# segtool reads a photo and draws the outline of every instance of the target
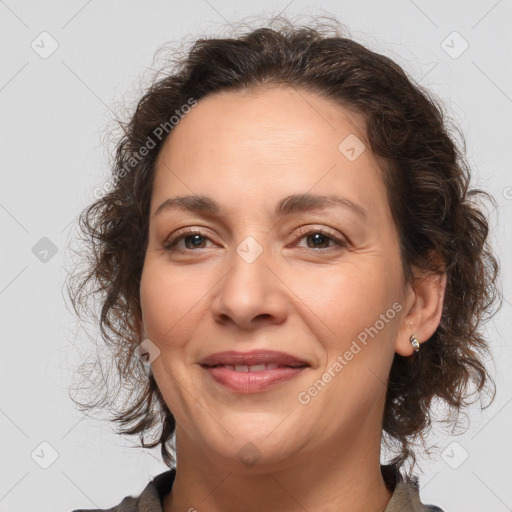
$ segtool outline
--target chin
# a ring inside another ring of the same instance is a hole
[[[256,474],[263,473],[293,464],[303,443],[298,436],[296,428],[282,428],[282,418],[278,421],[273,421],[271,428],[266,421],[258,425],[250,424],[251,429],[243,428],[244,424],[239,422],[231,428],[226,425],[227,430],[231,435],[222,430],[218,431],[216,436],[210,440],[206,439],[206,443],[212,452],[212,456],[220,462],[225,468],[238,473],[247,474]],[[246,415],[245,425],[252,422],[250,415]]]

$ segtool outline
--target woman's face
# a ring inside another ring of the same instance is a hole
[[[140,287],[144,334],[161,352],[151,365],[160,390],[177,423],[177,443],[188,444],[234,467],[250,467],[255,460],[261,468],[308,459],[312,453],[332,453],[333,446],[349,450],[370,439],[379,440],[388,374],[395,351],[406,335],[403,323],[411,295],[403,282],[397,232],[392,220],[381,172],[369,149],[363,146],[364,128],[360,119],[336,104],[313,93],[284,87],[246,92],[223,92],[204,98],[176,125],[159,154],[152,194],[148,244]],[[224,360],[213,355],[228,351],[239,352],[239,360],[229,353]],[[280,351],[296,358],[289,361],[267,351]],[[245,354],[260,350],[259,358],[244,360]]]

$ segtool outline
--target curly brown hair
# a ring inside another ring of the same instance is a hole
[[[494,383],[483,362],[490,352],[480,324],[492,315],[500,294],[497,284],[498,264],[488,243],[488,223],[480,199],[495,200],[486,192],[469,188],[470,170],[465,158],[464,137],[460,149],[448,128],[453,128],[439,100],[408,77],[399,64],[343,35],[341,25],[335,20],[298,27],[283,18],[274,18],[263,28],[248,30],[236,37],[198,39],[187,52],[169,59],[172,70],[154,79],[128,122],[122,124],[124,133],[117,146],[110,190],[81,213],[78,226],[87,248],[86,267],[72,276],[67,288],[77,315],[89,310],[90,298],[100,296],[99,330],[109,355],[93,364],[87,363],[79,369],[93,384],[94,402],[74,400],[83,411],[99,407],[108,407],[111,421],[118,425],[118,433],[138,434],[143,448],[160,445],[164,462],[171,467],[175,461],[168,447],[175,430],[175,420],[160,393],[156,381],[133,354],[143,338],[139,287],[148,236],[149,209],[156,158],[170,131],[169,119],[179,119],[184,106],[219,91],[256,88],[269,84],[311,91],[357,113],[365,123],[368,146],[380,161],[393,218],[399,233],[401,258],[405,279],[411,281],[413,265],[425,272],[446,273],[447,281],[441,322],[432,337],[422,345],[420,356],[403,357],[395,353],[389,379],[383,422],[384,441],[396,451],[392,463],[401,466],[410,457],[414,461],[413,443],[430,428],[432,408],[437,399],[447,403],[450,421],[455,423],[474,395],[482,397],[485,390],[494,391]],[[115,365],[120,382],[113,386],[102,367],[104,361]],[[116,409],[120,390],[129,391]],[[97,381],[90,380],[96,371]]]

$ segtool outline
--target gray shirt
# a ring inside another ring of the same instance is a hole
[[[163,512],[163,499],[171,490],[177,470],[172,469],[158,475],[146,486],[140,495],[136,497],[130,496],[124,498],[117,506],[107,509],[79,509],[71,512]],[[393,493],[390,501],[383,512],[444,512],[436,506],[422,504],[419,497],[419,488],[416,480],[409,480],[405,481],[399,472],[391,466],[381,466],[382,473],[387,486]]]

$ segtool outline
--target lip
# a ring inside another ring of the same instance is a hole
[[[215,353],[210,355],[199,362],[203,366],[234,365],[246,365],[248,366],[262,364],[272,364],[283,365],[291,367],[310,366],[307,362],[287,353],[278,351],[260,350],[256,350],[248,352],[228,351]]]
[[[240,352],[232,351],[215,353],[202,360],[200,366],[210,375],[213,380],[222,386],[234,392],[247,394],[265,391],[291,380],[311,366],[304,361],[284,352],[258,350],[250,352]],[[236,371],[234,366],[254,366],[263,364],[270,365],[270,368],[258,371]]]

